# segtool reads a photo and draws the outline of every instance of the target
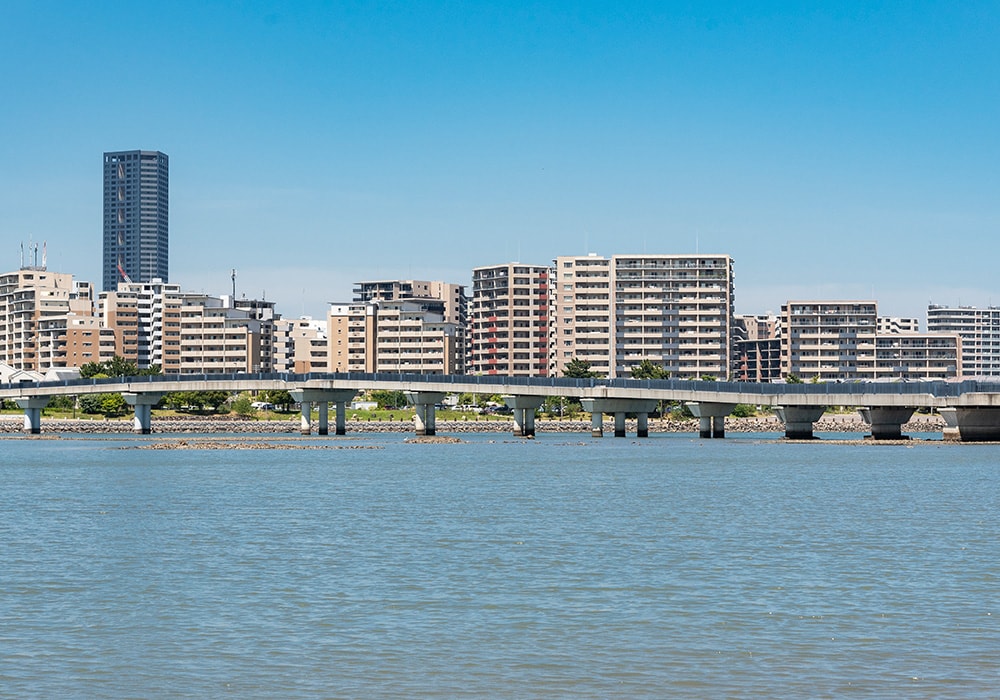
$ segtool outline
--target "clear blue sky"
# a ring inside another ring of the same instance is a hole
[[[0,10],[0,223],[0,269],[17,269],[21,240],[47,241],[49,268],[101,283],[101,163],[104,150],[159,149],[171,156],[170,279],[193,291],[228,293],[231,268],[238,268],[238,293],[275,300],[286,316],[324,315],[327,302],[349,300],[353,281],[377,278],[439,279],[470,284],[472,267],[514,261],[547,265],[557,254],[726,253],[735,256],[738,312],[776,311],[789,298],[877,298],[882,314],[924,317],[927,303],[1000,305],[1000,4],[993,2],[565,2],[161,2],[48,2],[1,0]]]

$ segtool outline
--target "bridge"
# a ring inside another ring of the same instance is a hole
[[[648,436],[648,417],[661,401],[685,402],[700,421],[700,437],[725,437],[725,419],[738,403],[771,407],[784,425],[787,438],[812,438],[814,424],[829,406],[855,407],[871,428],[874,439],[900,439],[901,428],[918,408],[936,409],[944,418],[949,431],[963,441],[1000,441],[1000,382],[859,382],[795,384],[669,380],[443,375],[376,373],[244,373],[236,374],[158,375],[0,384],[0,399],[15,400],[24,411],[25,432],[40,433],[41,411],[53,396],[119,392],[134,409],[134,431],[147,434],[151,431],[151,410],[167,392],[287,390],[302,407],[301,432],[311,434],[313,406],[318,412],[318,434],[329,434],[329,406],[334,405],[336,435],[346,433],[346,405],[362,390],[403,391],[416,411],[415,428],[417,435],[435,435],[435,407],[449,393],[501,394],[514,415],[515,433],[524,436],[535,435],[535,414],[547,396],[576,397],[593,417],[592,435],[603,435],[603,414],[614,415],[615,436],[625,437],[625,414],[636,415],[638,437]]]

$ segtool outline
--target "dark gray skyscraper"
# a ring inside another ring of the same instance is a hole
[[[103,291],[114,291],[120,281],[148,282],[156,278],[168,282],[168,156],[160,151],[136,151],[104,152]]]

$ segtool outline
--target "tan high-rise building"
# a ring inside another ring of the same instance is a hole
[[[453,374],[465,374],[467,360],[469,299],[465,294],[465,286],[439,281],[407,280],[379,280],[356,282],[354,288],[354,302],[390,302],[408,300],[420,302],[428,300],[435,300],[443,302],[440,312],[443,317],[443,321],[454,325],[455,334],[453,340],[449,341],[454,347],[454,360],[447,363],[454,368]]]
[[[95,316],[79,316],[72,313],[68,315],[41,319],[38,326],[38,371],[45,372],[54,368],[79,367],[91,363],[102,363],[112,360],[115,355],[116,346],[114,330],[103,326],[99,318]]]
[[[467,372],[474,374],[492,374],[512,376],[548,376],[551,321],[551,271],[549,267],[516,263],[501,264],[473,269],[473,292],[470,316],[470,348]]]
[[[0,275],[0,361],[17,369],[39,371],[41,366],[40,359],[39,334],[42,322],[72,314],[79,316],[93,316],[92,287],[86,283],[74,284],[71,274],[48,272],[44,266],[23,267],[17,271]],[[53,361],[50,349],[47,362]]]
[[[157,365],[164,374],[179,373],[181,358],[181,306],[183,302],[179,285],[166,283],[154,278],[151,282],[120,283],[116,291],[106,291],[101,293],[98,300],[99,313],[105,326],[115,331],[117,355],[134,363],[143,370]]]
[[[253,310],[232,308],[228,299],[201,294],[183,293],[180,311],[180,372],[187,374],[261,373],[263,339],[261,333],[262,321],[256,318]]]
[[[612,348],[613,322],[611,287],[611,260],[592,254],[584,256],[562,256],[555,259],[553,271],[551,358],[551,368],[554,375],[562,376],[570,360],[580,360],[589,363],[591,371],[603,377],[611,377],[614,369]]]
[[[275,371],[302,373],[329,371],[329,347],[326,321],[318,321],[307,316],[294,319],[275,319],[274,360]]]
[[[378,309],[378,302],[360,302],[356,303],[331,304],[327,323],[329,343],[329,371],[345,373],[368,373],[377,371],[376,344],[376,320]]]

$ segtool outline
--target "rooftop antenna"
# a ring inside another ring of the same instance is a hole
[[[232,295],[235,304],[236,294],[236,283],[237,271],[234,267],[231,272],[232,286]]]
[[[24,245],[23,240],[20,244],[20,269],[24,269]]]
[[[42,268],[47,268],[47,241],[43,241],[42,248]]]

